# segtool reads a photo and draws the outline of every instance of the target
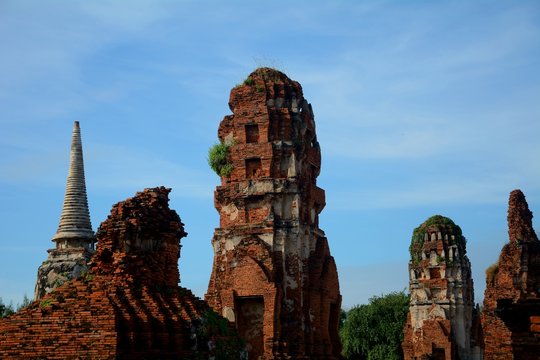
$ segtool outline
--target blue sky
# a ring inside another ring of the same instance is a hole
[[[46,258],[60,215],[69,159],[69,145],[73,120],[81,121],[90,212],[94,229],[105,219],[112,205],[147,187],[172,186],[171,205],[181,216],[189,236],[182,240],[181,283],[202,297],[206,289],[213,259],[211,237],[219,218],[213,206],[213,191],[219,180],[206,164],[207,149],[216,141],[219,121],[228,113],[228,92],[258,66],[274,66],[302,84],[306,99],[313,104],[323,162],[318,184],[326,190],[327,205],[319,218],[338,266],[344,307],[367,302],[368,297],[408,287],[408,248],[412,230],[430,216],[438,213],[454,219],[468,239],[468,255],[472,263],[477,302],[483,298],[484,270],[495,261],[507,237],[506,212],[509,191],[522,188],[534,214],[540,211],[540,3],[536,1],[299,1],[295,2],[211,1],[0,1],[0,226],[0,298],[18,303],[25,294],[32,296],[37,268]]]

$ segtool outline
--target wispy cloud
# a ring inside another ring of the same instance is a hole
[[[5,104],[10,104],[0,111],[0,122],[6,123],[39,121],[62,117],[91,106],[92,102],[100,103],[118,99],[118,95],[129,93],[130,83],[111,82],[106,84],[98,84],[88,81],[88,61],[110,47],[124,43],[136,34],[142,34],[145,29],[168,15],[163,5],[140,1],[131,2],[129,7],[122,3],[99,1],[95,2],[61,1],[47,4],[4,1],[0,13],[0,48],[3,54],[0,58],[0,101]]]

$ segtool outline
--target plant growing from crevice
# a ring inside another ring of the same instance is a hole
[[[437,255],[437,262],[439,265],[443,263],[445,259],[441,255]]]
[[[215,144],[209,149],[208,154],[208,163],[214,172],[219,176],[229,177],[231,174],[234,167],[233,166],[230,160],[230,148],[233,144],[220,141],[220,142]]]
[[[255,70],[256,73],[261,76],[266,80],[264,81],[277,81],[281,80],[281,76],[286,76],[279,70],[273,67],[270,67],[266,66],[264,67],[260,67]]]
[[[494,284],[494,282],[495,278],[498,273],[499,269],[499,265],[498,262],[496,262],[488,267],[485,272],[486,274],[486,279],[488,284]]]
[[[39,305],[41,307],[39,308],[44,308],[50,306],[52,304],[53,300],[54,299],[44,299],[46,300],[42,300]]]

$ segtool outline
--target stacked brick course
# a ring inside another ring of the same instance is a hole
[[[66,283],[27,308],[0,322],[0,359],[139,359],[146,358],[167,359],[209,357],[216,351],[223,351],[240,358],[240,349],[238,340],[223,323],[228,323],[212,312],[206,303],[192,295],[190,291],[178,286],[179,274],[177,263],[180,252],[180,238],[186,235],[178,215],[168,207],[168,189],[162,187],[146,190],[127,200],[116,204],[107,220],[102,223],[97,234],[98,247],[90,265],[90,271],[77,279]]]
[[[243,337],[248,341],[249,358],[274,359],[339,359],[341,348],[338,332],[338,325],[341,299],[336,267],[323,232],[318,227],[318,216],[326,204],[324,191],[315,184],[320,171],[321,157],[311,105],[304,99],[300,84],[278,71],[262,67],[251,73],[244,83],[231,90],[229,105],[233,113],[221,121],[218,134],[220,140],[230,146],[229,162],[234,167],[230,176],[222,176],[222,182],[215,192],[215,205],[220,214],[220,227],[216,229],[212,243],[215,254],[213,268],[206,299],[213,308],[234,323]]]
[[[499,257],[498,263],[487,271],[486,287],[482,319],[485,347],[484,359],[489,360],[508,360],[512,359],[533,360],[540,360],[540,242],[532,226],[532,214],[528,207],[525,197],[520,190],[515,190],[510,193],[508,216],[508,224],[509,242],[503,248]]]
[[[465,239],[460,228],[450,219],[436,214],[414,230],[411,246],[411,259],[409,266],[411,300],[410,309],[405,327],[405,332],[403,344],[404,358],[408,359],[481,359],[480,340],[475,332],[478,322],[477,313],[474,308],[473,282],[471,276],[470,263],[466,255]]]

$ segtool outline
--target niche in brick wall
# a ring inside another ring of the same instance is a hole
[[[245,125],[246,141],[246,143],[258,143],[259,141],[259,129],[257,124],[247,124],[249,125]]]
[[[246,199],[245,209],[246,211],[246,222],[259,222],[264,220],[268,215],[268,208],[263,206],[263,202],[264,198],[263,196],[255,196]]]
[[[238,334],[247,342],[248,358],[251,359],[257,359],[263,355],[264,349],[263,327],[264,313],[264,302],[263,297],[258,296],[254,297],[237,297],[235,303]]]
[[[247,159],[245,160],[246,164],[245,169],[246,167],[246,178],[250,179],[251,178],[257,178],[261,176],[262,168],[261,158],[251,158],[251,159]]]
[[[438,267],[436,268],[431,268],[429,269],[430,273],[430,278],[433,279],[440,279],[441,277],[440,269]]]

